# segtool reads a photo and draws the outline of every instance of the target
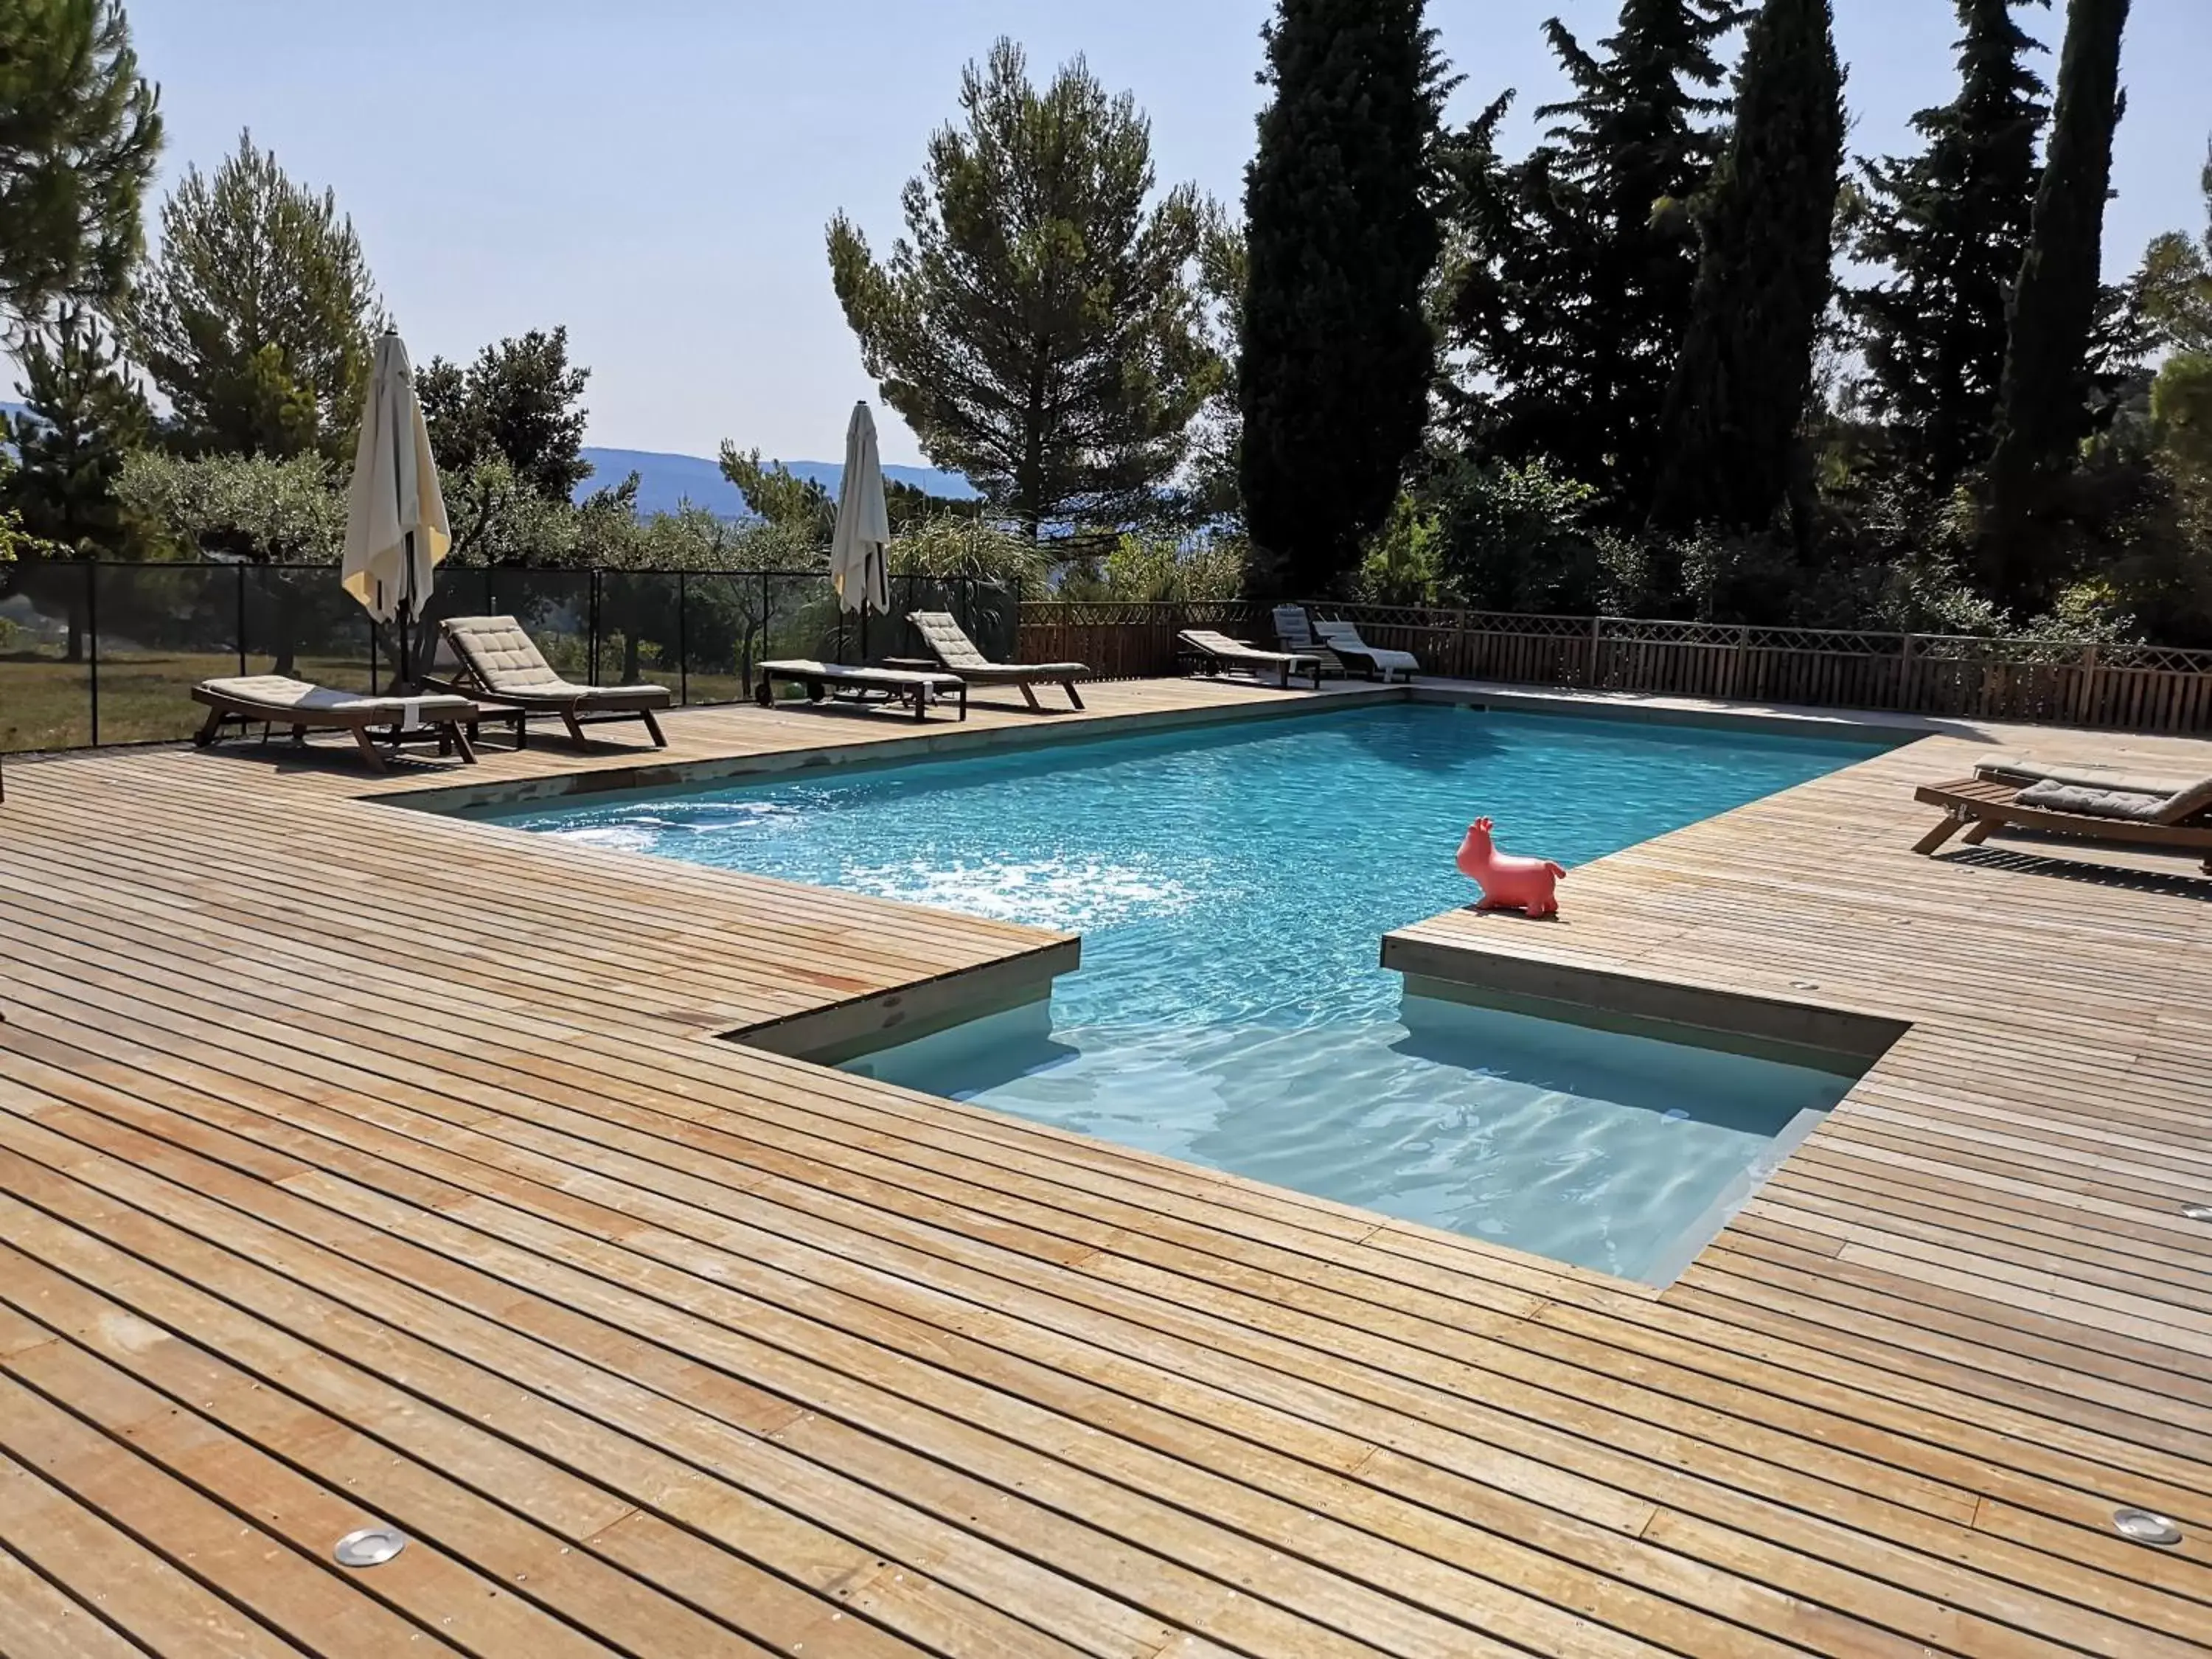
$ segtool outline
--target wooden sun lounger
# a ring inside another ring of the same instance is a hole
[[[406,736],[427,729],[439,736],[441,753],[456,752],[465,763],[474,763],[476,757],[465,728],[482,718],[482,711],[466,697],[445,694],[414,699],[373,696],[326,689],[288,677],[270,675],[223,678],[201,682],[190,695],[210,711],[193,740],[200,748],[212,744],[226,725],[263,726],[264,740],[270,727],[289,726],[295,741],[303,741],[309,728],[342,730],[350,732],[362,755],[376,771],[386,769],[372,734],[379,728],[389,728],[385,741],[396,750]]]
[[[2127,846],[2202,854],[2205,872],[2212,875],[2212,816],[2201,811],[2179,822],[2166,823],[2073,811],[2020,804],[2023,788],[2000,780],[1972,777],[1942,784],[1921,786],[1915,790],[1915,800],[1942,809],[1946,816],[1911,850],[1931,855],[1957,835],[1966,845],[1978,845],[1996,829],[2014,829]]]
[[[971,685],[1011,685],[1020,690],[1030,710],[1044,712],[1033,688],[1039,684],[1060,684],[1076,710],[1085,707],[1076,688],[1078,681],[1091,678],[1090,667],[1081,663],[1000,664],[986,658],[950,613],[916,611],[907,617],[928,652],[944,669]]]
[[[1279,687],[1288,689],[1293,672],[1310,672],[1316,690],[1320,687],[1322,667],[1319,659],[1309,653],[1270,652],[1233,639],[1213,630],[1186,629],[1176,634],[1177,643],[1182,651],[1198,664],[1200,672],[1212,675],[1233,668],[1242,669],[1257,680],[1263,671],[1275,675]]]
[[[422,676],[424,684],[514,712],[518,745],[527,742],[523,716],[532,713],[558,714],[577,747],[587,745],[584,725],[631,720],[641,720],[656,748],[667,745],[654,711],[672,706],[674,697],[666,686],[647,683],[611,688],[566,681],[550,665],[514,617],[452,617],[441,627],[460,666],[451,680]]]
[[[873,696],[910,704],[916,720],[926,719],[930,694],[955,694],[959,720],[968,719],[967,682],[955,674],[828,664],[810,659],[787,659],[760,663],[755,697],[762,708],[775,707],[774,685],[778,682],[803,685],[810,702],[819,702],[842,693],[863,702]]]

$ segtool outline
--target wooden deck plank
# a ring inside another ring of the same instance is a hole
[[[45,1659],[142,1659],[145,1650],[36,1574],[22,1559],[0,1547],[0,1654],[13,1659],[40,1656]]]
[[[1279,1419],[1253,1426],[1254,1442],[1218,1450],[1211,1461],[1238,1468],[1244,1480],[1324,1513],[1364,1512],[1373,1530],[1443,1558],[1510,1568],[1511,1580],[1525,1588],[1550,1580],[1554,1595],[1571,1605],[1582,1590],[1537,1556],[1507,1541],[1526,1534],[1559,1553],[1599,1559],[1615,1555],[1658,1582],[1675,1593],[1725,1597],[1735,1588],[1668,1571],[1665,1559],[1635,1560],[1651,1553],[1618,1542],[1602,1545],[1577,1537],[1577,1529],[1528,1505],[1489,1505],[1496,1531],[1486,1539],[1469,1533],[1461,1543],[1461,1528],[1407,1503],[1393,1504],[1312,1469],[1301,1470],[1269,1454],[1267,1438],[1298,1446],[1297,1419]],[[1069,1389],[1096,1376],[1142,1389],[1150,1380],[1136,1367],[1102,1363],[1097,1352],[1076,1353],[1075,1366],[1058,1389],[1041,1388],[1035,1367],[1009,1367],[1000,1354],[1030,1346],[1002,1320],[987,1330],[993,1346],[923,1324],[918,1316],[907,1322],[915,1333],[909,1348],[951,1366],[957,1374],[1073,1408]],[[1133,1441],[1192,1455],[1214,1438],[1194,1425],[1208,1420],[1237,1422],[1233,1400],[1223,1395],[1174,1405],[1191,1414],[1185,1422],[1146,1411],[1141,1400],[1113,1401],[1088,1388],[1084,1392],[1102,1401],[1091,1413],[1100,1425],[1115,1428]],[[1340,1446],[1305,1449],[1327,1468],[1357,1468],[1371,1481],[1382,1473],[1364,1468],[1376,1449],[1349,1439]],[[793,1324],[785,1340],[793,1352],[822,1354],[836,1351],[834,1332]],[[1485,1519],[1480,1488],[1443,1492],[1431,1477],[1427,1494],[1469,1519]],[[872,1341],[890,1345],[902,1334],[879,1314],[868,1310],[843,1316],[843,1322],[867,1330]],[[740,1276],[744,1259],[732,1255],[698,1263],[717,1285]],[[747,1331],[773,1334],[779,1324],[765,1304],[748,1304],[740,1313]],[[1674,1625],[1698,1623],[1698,1615],[1655,1602],[1643,1614]],[[1328,1547],[1328,1559],[1349,1559],[1365,1546],[1347,1535]],[[1170,1468],[1146,1473],[1147,1489],[1170,1491],[1178,1480]],[[774,1260],[775,1235],[762,1233],[745,1242],[752,1253]],[[456,1204],[441,1212],[489,1223],[485,1206]],[[678,1300],[688,1307],[705,1295],[696,1285],[678,1286]],[[1739,1632],[1733,1644],[1746,1652],[1759,1650],[1749,1632]],[[1806,1615],[1791,1608],[1771,1608],[1789,1624],[1802,1624]],[[650,1271],[639,1269],[624,1275],[641,1284],[651,1283]],[[1232,1498],[1213,1503],[1225,1513],[1236,1507]]]
[[[1309,708],[1316,699],[1212,684],[1102,685],[1088,715],[1049,720],[980,708],[969,727],[744,708],[675,716],[670,750],[491,751],[477,769],[411,763],[380,782],[315,752],[109,753],[14,767],[0,824],[0,920],[25,948],[0,964],[0,1379],[82,1463],[0,1463],[0,1606],[84,1623],[93,1650],[208,1651],[215,1619],[273,1652],[316,1621],[314,1594],[374,1589],[311,1561],[316,1494],[345,1493],[422,1528],[421,1568],[514,1587],[471,1645],[512,1646],[532,1618],[625,1650],[1187,1656],[1360,1653],[2194,1653],[2212,1626],[2211,1237],[2177,1214],[2212,1172],[2212,1021],[2172,994],[2212,963],[2212,910],[2150,857],[2092,868],[2008,840],[1937,860],[1911,859],[1912,780],[1962,774],[1990,745],[2083,755],[2111,738],[1960,727],[1574,872],[1557,927],[1447,915],[1407,932],[1433,944],[1855,1007],[1912,1027],[1731,1229],[1665,1293],[703,1037],[1059,946],[1053,936],[393,809],[467,787],[524,792],[837,757],[870,761],[1175,720]],[[183,1558],[175,1502],[297,1526],[266,1586]],[[2147,1553],[2105,1524],[2123,1501],[2182,1518],[2183,1549]],[[373,1604],[420,1633],[447,1591],[433,1576]],[[2212,744],[2131,738],[2146,769],[2212,770]],[[136,1601],[94,1601],[126,1569]]]

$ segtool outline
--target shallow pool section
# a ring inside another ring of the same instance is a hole
[[[848,1062],[847,1069],[1389,1215],[1491,1239],[1628,1278],[1668,1281],[1851,1084],[1840,1071],[1410,995],[1390,1020],[1145,1030],[1065,1025],[1041,1002]]]
[[[497,814],[501,821],[562,836],[1083,933],[1084,967],[1058,981],[1048,1007],[853,1063],[897,1081],[1633,1278],[1662,1271],[1674,1239],[1729,1189],[1802,1112],[1832,1104],[1849,1082],[1840,1075],[1653,1042],[1451,1006],[1432,1012],[1376,965],[1381,934],[1471,898],[1451,860],[1471,818],[1492,816],[1501,847],[1577,864],[1867,757],[1877,745],[1832,739],[1398,704],[788,778]],[[1572,918],[1572,870],[1560,892]]]

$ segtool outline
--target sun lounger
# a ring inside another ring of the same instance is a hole
[[[2045,781],[2101,789],[2110,789],[2166,796],[2189,789],[2193,781],[2179,776],[2152,776],[2098,763],[2045,763],[2025,757],[2002,757],[1976,763],[1976,778],[2002,782],[2023,788]]]
[[[2212,778],[2172,792],[2118,788],[2105,781],[2080,782],[2049,776],[2027,785],[1979,776],[1916,788],[1915,799],[1942,809],[1947,816],[1912,850],[1931,855],[1957,834],[1968,845],[1978,844],[1997,829],[2014,829],[2123,845],[2202,854],[2206,873],[2212,874]]]
[[[755,694],[757,702],[765,708],[775,705],[774,685],[779,682],[802,685],[811,702],[842,695],[860,701],[876,698],[910,703],[916,720],[926,719],[927,702],[933,694],[955,696],[960,720],[968,719],[967,682],[955,674],[828,664],[810,659],[788,659],[760,663]]]
[[[1322,672],[1346,676],[1346,668],[1338,654],[1316,636],[1312,622],[1304,606],[1286,605],[1273,608],[1273,621],[1278,643],[1282,649],[1292,654],[1311,656],[1320,663]]]
[[[670,707],[674,699],[668,688],[650,683],[605,688],[567,681],[552,668],[514,617],[453,617],[442,623],[443,635],[459,663],[459,672],[449,680],[423,677],[425,684],[515,711],[559,714],[577,747],[587,744],[582,725],[635,719],[643,722],[655,747],[665,747],[666,741],[653,711]],[[525,741],[523,720],[516,720],[518,742]]]
[[[1408,683],[1421,667],[1418,658],[1407,651],[1369,647],[1361,640],[1356,625],[1347,621],[1318,620],[1315,625],[1324,643],[1346,663],[1363,664],[1369,678],[1379,678],[1387,684],[1393,672],[1401,674]]]
[[[1077,682],[1091,677],[1088,665],[1073,662],[1012,665],[994,663],[983,655],[949,612],[915,611],[907,617],[930,654],[946,670],[969,685],[1011,685],[1019,690],[1031,710],[1043,711],[1034,689],[1038,684],[1060,684],[1073,707],[1079,710],[1085,707],[1076,687]]]
[[[1186,629],[1176,635],[1177,647],[1197,665],[1198,671],[1210,675],[1240,670],[1258,680],[1263,672],[1274,675],[1279,686],[1288,688],[1293,672],[1310,672],[1316,690],[1320,684],[1321,664],[1312,653],[1273,652],[1261,649],[1212,630]]]
[[[196,685],[190,695],[210,711],[193,741],[203,748],[212,744],[227,724],[268,728],[289,726],[296,742],[311,728],[350,732],[360,750],[374,770],[386,769],[372,734],[380,728],[390,728],[386,740],[396,750],[403,737],[426,728],[438,734],[441,754],[449,749],[469,763],[476,760],[465,728],[481,718],[482,711],[467,697],[448,695],[410,698],[373,696],[324,688],[290,678],[271,675],[212,679]]]

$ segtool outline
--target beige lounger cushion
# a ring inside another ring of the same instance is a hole
[[[2168,796],[2196,787],[2196,781],[2188,777],[2142,774],[2122,767],[2091,763],[2047,763],[2026,757],[2002,757],[1979,763],[1975,769],[1976,777],[2024,788],[2045,781],[2096,789]]]
[[[2167,799],[2158,821],[2174,824],[2199,815],[2212,815],[2212,778],[2207,778],[2189,788],[2179,791]]]
[[[907,618],[929,650],[947,669],[960,675],[1018,679],[1049,680],[1066,678],[1089,678],[1088,665],[1070,662],[1036,664],[999,664],[984,656],[950,613],[918,611],[909,613]]]
[[[1226,660],[1263,661],[1273,665],[1286,662],[1313,662],[1318,660],[1312,652],[1277,652],[1253,647],[1212,630],[1185,629],[1177,636],[1205,653]]]
[[[2017,798],[2021,806],[2159,824],[2177,823],[2212,806],[2212,779],[2183,791],[2163,793],[2066,782],[2050,778],[2024,789]]]
[[[423,721],[466,718],[477,711],[466,697],[443,695],[410,699],[375,696],[328,689],[288,677],[268,675],[213,679],[200,683],[199,690],[223,700],[268,708],[274,714],[325,714],[398,719],[409,711]]]
[[[667,687],[649,684],[602,688],[564,680],[550,665],[514,617],[447,618],[442,627],[454,650],[493,697],[509,694],[539,701],[581,700],[600,708],[664,706],[672,699]]]

